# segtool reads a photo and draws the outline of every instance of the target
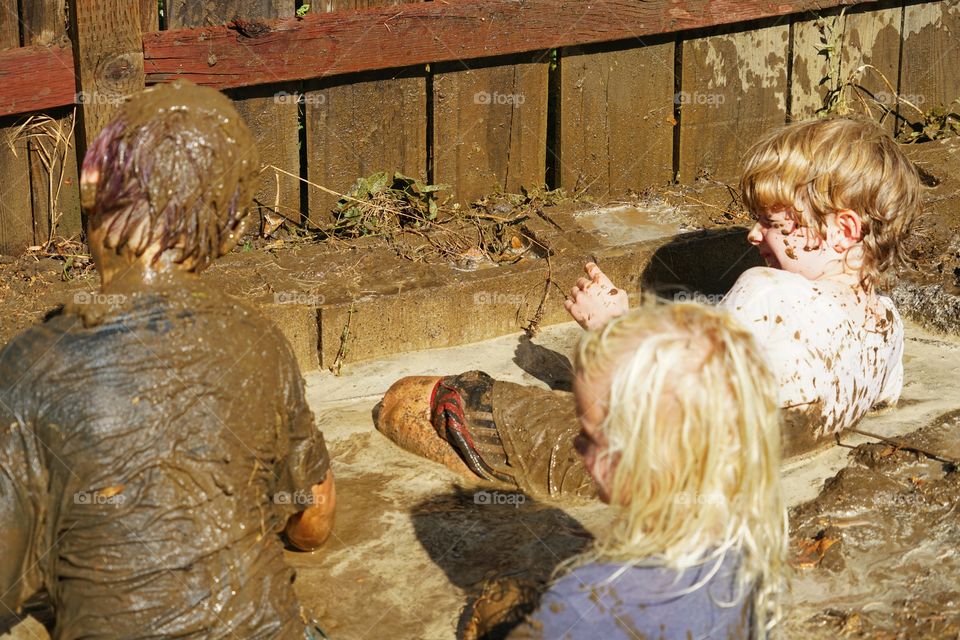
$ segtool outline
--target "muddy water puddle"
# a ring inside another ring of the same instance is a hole
[[[617,246],[666,237],[671,237],[688,229],[683,215],[677,207],[666,204],[654,204],[644,207],[629,204],[627,205],[614,205],[581,211],[574,215],[574,219],[588,232],[595,233],[602,244],[606,246]]]
[[[781,630],[782,638],[835,638],[838,632],[845,637],[891,638],[960,638],[960,554],[956,548],[960,538],[960,475],[954,465],[934,460],[916,452],[881,443],[867,443],[851,450],[848,465],[826,482],[818,497],[791,510],[791,551],[795,573],[792,593],[786,604],[787,618]],[[953,411],[901,439],[909,445],[953,459],[960,458],[960,412]]]

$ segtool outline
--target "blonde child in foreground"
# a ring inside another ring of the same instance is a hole
[[[920,181],[916,169],[890,137],[873,123],[843,118],[793,123],[764,137],[750,151],[741,182],[744,205],[757,220],[747,237],[770,266],[749,269],[739,278],[720,306],[732,312],[756,337],[779,381],[780,407],[787,409],[785,438],[787,455],[853,425],[875,405],[896,405],[903,385],[903,324],[891,300],[876,291],[891,267],[905,262],[903,243],[921,207]],[[627,301],[597,266],[591,262],[566,303],[567,310],[585,328],[598,328],[627,309]]]
[[[779,483],[780,448],[776,381],[753,337],[725,311],[685,303],[629,312],[583,338],[578,351],[574,389],[582,430],[575,445],[603,500],[617,508],[616,520],[590,552],[574,560],[544,595],[538,608],[509,638],[658,638],[662,640],[697,638],[761,638],[776,621],[787,540],[786,519]]]

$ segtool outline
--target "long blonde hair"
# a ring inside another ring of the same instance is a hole
[[[602,331],[585,334],[577,353],[577,375],[599,392],[607,414],[601,426],[609,445],[604,454],[613,465],[609,502],[620,511],[609,535],[599,540],[581,562],[609,561],[631,564],[653,564],[681,570],[713,560],[719,563],[727,552],[740,553],[739,586],[754,599],[754,620],[760,636],[779,618],[778,594],[783,582],[787,535],[786,513],[781,497],[779,473],[780,443],[776,379],[769,370],[752,336],[724,311],[688,302],[636,309],[610,322]]]

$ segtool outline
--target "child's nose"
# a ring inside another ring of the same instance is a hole
[[[748,241],[752,244],[756,245],[761,243],[763,238],[763,232],[761,226],[759,222],[756,222],[750,230],[747,237]]]

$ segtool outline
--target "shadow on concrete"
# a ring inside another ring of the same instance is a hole
[[[555,507],[547,506],[520,492],[493,488],[466,489],[456,486],[452,491],[425,499],[411,510],[411,517],[418,540],[436,564],[445,572],[451,583],[472,594],[479,591],[484,580],[502,576],[507,576],[545,582],[559,563],[585,549],[594,538],[575,518]]]
[[[705,230],[678,235],[669,242],[657,249],[641,276],[641,290],[676,301],[699,299],[704,302],[717,302],[729,290],[740,275],[749,268],[765,264],[756,248],[746,240],[747,229]]]
[[[30,616],[34,618],[46,629],[48,633],[52,633],[55,623],[55,613],[50,602],[47,592],[43,590],[31,597],[23,606],[19,614],[8,611],[4,612],[5,615],[0,615],[0,634],[10,633],[18,624]]]
[[[572,383],[574,374],[573,366],[568,357],[558,352],[536,344],[528,336],[524,335],[520,338],[514,353],[513,362],[527,373],[546,384],[553,390],[572,391]]]

